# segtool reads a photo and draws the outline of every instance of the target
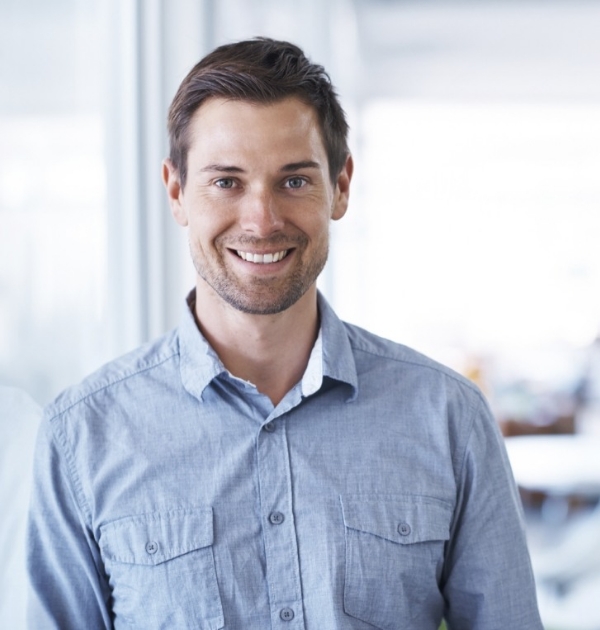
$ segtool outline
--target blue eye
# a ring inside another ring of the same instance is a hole
[[[233,187],[234,185],[234,180],[230,178],[223,178],[218,180],[214,183],[219,187],[225,189],[229,189]]]
[[[293,177],[286,181],[288,182],[287,183],[289,188],[296,189],[300,188],[306,184],[306,180],[304,178],[298,177]]]

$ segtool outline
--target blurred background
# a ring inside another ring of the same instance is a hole
[[[600,1],[594,0],[75,0],[0,0],[0,384],[21,388],[41,405],[106,361],[175,326],[193,278],[184,235],[172,221],[160,179],[160,162],[167,152],[165,125],[167,108],[181,79],[198,59],[218,44],[258,35],[292,40],[328,69],[349,117],[356,173],[349,214],[332,228],[332,252],[319,285],[342,318],[424,352],[476,381],[487,394],[505,437],[524,503],[543,619],[549,630],[600,630],[600,99]]]

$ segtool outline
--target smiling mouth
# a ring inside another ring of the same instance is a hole
[[[278,262],[284,258],[290,253],[291,249],[287,249],[278,252],[263,254],[258,254],[249,252],[245,252],[240,250],[236,250],[237,255],[245,261],[257,264],[268,264]]]

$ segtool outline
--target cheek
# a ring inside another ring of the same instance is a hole
[[[216,208],[196,207],[193,212],[188,213],[189,218],[188,225],[190,234],[196,240],[206,241],[212,239],[227,228],[228,224],[226,212],[221,212]]]
[[[312,203],[299,204],[286,210],[287,217],[290,222],[295,224],[308,234],[317,234],[321,232],[327,232],[329,224],[331,220],[331,200],[320,198]]]
[[[322,212],[318,217],[315,217],[310,229],[314,239],[319,240],[326,240],[329,238],[330,226],[331,221],[329,215],[325,216]]]

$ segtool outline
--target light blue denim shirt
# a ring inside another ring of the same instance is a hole
[[[341,322],[320,296],[321,331],[304,377],[276,407],[251,384],[230,376],[200,333],[188,308],[178,330],[108,365],[61,396],[47,408],[38,441],[29,534],[29,570],[32,586],[29,627],[36,630],[129,629],[338,630],[437,630],[443,615],[455,630],[542,630],[517,495],[498,428],[475,385],[414,351]]]

